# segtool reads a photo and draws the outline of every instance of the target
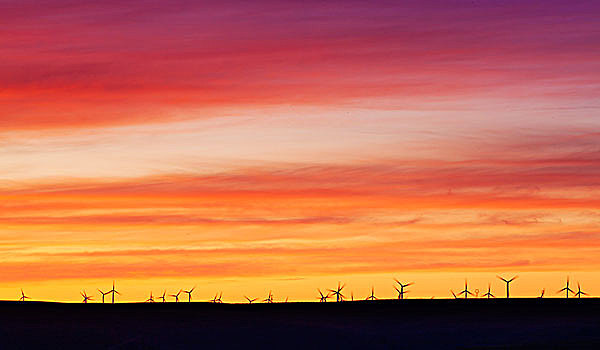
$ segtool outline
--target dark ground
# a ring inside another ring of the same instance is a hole
[[[185,303],[125,304],[80,304],[0,302],[0,348],[71,348],[86,349],[107,348],[118,349],[229,348],[234,347],[255,348],[359,348],[363,349],[382,348],[504,349],[508,348],[531,349],[600,349],[600,299],[547,299],[441,300],[420,300],[329,303],[231,304]]]

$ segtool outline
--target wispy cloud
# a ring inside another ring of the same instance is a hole
[[[500,6],[491,3],[450,7],[436,1],[413,3],[310,3],[278,5],[268,1],[229,4],[176,2],[160,3],[143,1],[127,5],[111,2],[92,2],[49,1],[41,8],[26,2],[3,9],[0,19],[11,28],[3,39],[4,61],[1,73],[4,99],[0,102],[5,113],[0,123],[2,129],[74,127],[138,123],[215,115],[222,109],[234,106],[297,105],[343,105],[356,100],[389,98],[399,100],[404,106],[477,97],[541,98],[549,95],[565,99],[592,97],[598,94],[598,83],[590,77],[598,70],[596,24],[592,14],[598,9],[594,4],[549,2]],[[189,112],[203,109],[203,114]]]

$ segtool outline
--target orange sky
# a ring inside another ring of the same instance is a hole
[[[197,285],[197,300],[208,300],[220,289],[228,301],[243,301],[243,295],[266,296],[271,288],[278,299],[313,300],[317,288],[332,288],[342,279],[359,298],[365,298],[373,284],[381,297],[394,297],[393,277],[413,282],[411,297],[447,297],[469,278],[477,289],[484,290],[490,281],[501,296],[502,286],[495,274],[520,274],[513,295],[537,295],[541,289],[558,290],[568,274],[590,293],[600,293],[600,120],[597,116],[600,81],[600,56],[595,5],[583,2],[458,2],[451,6],[444,2],[289,4],[261,0],[251,7],[244,3],[141,2],[125,6],[107,2],[52,0],[43,8],[28,0],[0,13],[0,20],[8,26],[0,32],[0,214],[0,299],[17,299],[21,287],[35,299],[78,301],[80,289],[108,288],[115,278],[125,301],[136,301],[166,288],[170,292]]]

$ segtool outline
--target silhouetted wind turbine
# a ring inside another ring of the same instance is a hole
[[[511,282],[515,280],[519,276],[515,276],[508,280],[500,276],[497,276],[497,277],[506,283],[506,298],[509,298],[509,286]]]
[[[90,296],[87,296],[86,291],[85,293],[85,289],[82,293],[81,291],[80,293],[83,298],[83,301],[81,302],[86,303],[89,301],[87,300],[92,300],[94,299]]]
[[[316,298],[320,300],[320,302],[326,302],[329,297],[330,297],[330,295],[328,292],[325,296],[319,288],[318,291],[320,295],[320,297]]]
[[[578,291],[574,294],[579,298],[581,298],[581,295],[588,295],[588,294],[582,291],[580,285],[578,281]]]
[[[454,299],[458,299],[457,295],[455,293],[452,289],[450,289],[452,296],[453,294]]]
[[[271,291],[270,291],[268,297],[266,299],[262,300],[267,303],[273,303],[273,295]]]
[[[491,298],[495,298],[495,297],[491,292],[491,285],[489,282],[488,286],[488,290],[487,293],[483,294],[483,296],[489,298],[487,299]]]
[[[340,285],[340,282],[338,282],[338,286],[336,290],[330,289],[329,291],[333,293],[336,297],[336,302],[340,302],[343,301],[344,296],[342,293],[342,291],[346,284]]]
[[[102,295],[102,303],[106,302],[105,301],[105,295],[109,294],[110,292],[111,291],[103,292],[102,290],[98,289],[98,290]]]
[[[399,294],[399,299],[404,299],[404,294],[409,291],[406,291],[405,293],[404,288],[405,288],[413,284],[411,281],[411,283],[403,284],[399,281],[396,279],[393,280],[400,286],[400,290],[398,291],[398,289],[399,288],[395,288],[398,292]]]
[[[546,288],[542,289],[540,296],[537,298],[543,298],[545,294],[545,289]]]
[[[366,298],[366,300],[370,300],[372,301],[377,300],[377,297],[374,296],[374,287],[372,287],[371,294],[370,296]]]
[[[569,296],[569,292],[574,293],[575,293],[574,291],[569,288],[569,279],[567,276],[566,286],[557,292],[557,293],[561,293],[561,292],[565,291],[566,295],[566,298],[570,297]]]
[[[216,303],[222,303],[221,299],[222,293],[222,291],[220,295],[218,294],[220,293],[216,293],[215,297],[211,300],[211,302]]]
[[[21,298],[20,296],[19,301],[23,301],[22,302],[26,301],[26,299],[30,299],[30,297],[26,296],[23,291],[23,289],[21,289]]]
[[[150,297],[145,301],[147,302],[154,303],[155,301],[153,296],[152,291],[150,293]]]
[[[111,301],[114,305],[115,299],[115,293],[119,295],[121,294],[115,289],[115,283],[113,280],[113,285],[111,290],[108,292],[112,294],[111,297]]]
[[[463,290],[458,294],[459,296],[464,294],[464,298],[467,299],[469,294],[470,295],[473,296],[473,293],[468,290],[467,284],[467,280],[465,280],[465,289]]]
[[[188,291],[184,291],[186,290],[182,291],[187,294],[188,294],[188,302],[191,302],[191,297],[192,293],[196,287],[195,285],[193,288]]]
[[[257,298],[252,299],[246,296],[243,296],[248,300],[249,304],[250,304],[257,300],[259,299]]]
[[[164,291],[163,292],[162,296],[157,297],[162,300],[163,303],[166,302],[166,290]]]
[[[175,294],[168,295],[175,298],[175,302],[177,303],[179,299],[179,296],[182,291],[181,289]]]

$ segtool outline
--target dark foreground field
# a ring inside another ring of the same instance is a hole
[[[312,303],[255,304],[249,305],[195,303],[117,304],[77,304],[0,302],[0,339],[2,348],[76,348],[81,349],[118,348],[228,348],[233,347],[256,348],[362,348],[459,348],[474,349],[533,348],[600,349],[600,299],[516,299],[496,300],[419,300],[331,303],[322,304]]]

